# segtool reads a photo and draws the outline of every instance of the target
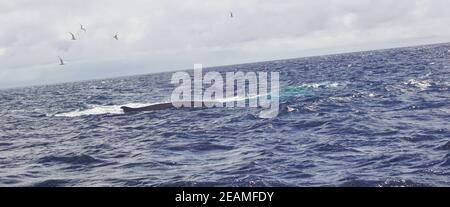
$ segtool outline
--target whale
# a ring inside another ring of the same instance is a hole
[[[135,112],[152,111],[156,111],[161,110],[170,109],[174,107],[172,103],[162,103],[160,104],[156,104],[143,107],[135,108],[124,106],[121,107],[122,110],[126,113]]]
[[[169,102],[165,103],[162,103],[154,104],[143,107],[134,108],[125,106],[122,106],[121,109],[126,113],[140,112],[157,111],[170,109],[189,108],[195,108],[193,107],[176,107],[173,105],[182,105],[179,103],[175,104],[176,102],[175,103]],[[223,102],[204,102],[198,101],[200,102],[191,101],[189,106],[193,106],[200,105],[201,103],[201,107],[194,107],[197,108],[207,108],[206,104],[212,106],[210,105],[219,104],[223,104]],[[185,102],[184,105],[188,105],[189,102]]]
[[[126,113],[138,112],[153,111],[157,111],[171,109],[180,109],[173,105],[183,105],[178,102],[174,102],[178,104],[175,104],[171,102],[167,102],[165,103],[158,103],[143,107],[135,108],[124,106],[120,108]],[[311,94],[307,87],[301,86],[290,86],[281,90],[281,91],[278,97],[280,98],[287,99],[300,96],[307,96]],[[222,102],[216,101],[217,102],[211,101],[207,102],[197,101],[190,101],[190,106],[202,106],[202,107],[180,107],[183,108],[207,108],[205,104],[210,106],[215,104],[218,105],[226,103],[226,101]],[[282,106],[279,108],[283,111],[286,111],[290,113],[298,110],[294,108],[289,106]],[[187,102],[183,102],[185,106],[189,106],[189,101]],[[271,93],[267,96],[271,99]],[[246,100],[250,100],[248,97]],[[260,108],[260,106],[257,107]]]

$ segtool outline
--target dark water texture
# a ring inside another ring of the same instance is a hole
[[[140,106],[167,100],[175,86],[170,84],[171,73],[155,74],[122,78],[5,90],[0,90],[0,186],[450,186],[450,44],[436,45],[287,60],[212,68],[217,71],[280,71],[281,86],[290,90],[297,88],[308,92],[284,98],[281,105],[296,109],[290,112],[282,110],[278,117],[271,119],[260,117],[260,109],[234,109],[176,110],[131,114],[122,114],[119,107],[123,105]]]

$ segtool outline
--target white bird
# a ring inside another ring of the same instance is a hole
[[[80,25],[80,30],[84,31],[85,33],[87,31],[81,23]]]
[[[69,32],[69,33],[71,36],[71,40],[76,40],[75,35],[73,33]]]
[[[60,65],[65,65],[64,60],[59,56],[58,56],[60,63]]]
[[[118,37],[118,33],[116,33],[113,38],[117,40],[120,39]]]

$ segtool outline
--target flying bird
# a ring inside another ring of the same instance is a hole
[[[80,25],[80,30],[84,31],[85,33],[87,31],[81,23]]]
[[[233,18],[234,17],[233,12],[230,12],[230,17]]]
[[[113,38],[117,40],[119,40],[118,35],[118,33],[116,33]]]
[[[69,32],[69,33],[71,36],[71,40],[76,40],[75,35],[73,33]]]
[[[64,60],[59,56],[58,56],[60,63],[60,65],[65,65]]]

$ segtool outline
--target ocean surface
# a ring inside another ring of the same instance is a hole
[[[172,73],[167,73],[53,85],[0,90],[0,186],[264,186],[450,186],[450,44],[435,45],[275,61],[213,68],[203,71],[280,71],[280,87],[285,89],[302,91],[282,98],[281,112],[277,118],[263,118],[260,109],[248,108],[233,109],[225,108],[169,110],[128,114],[123,114],[119,106],[142,106],[167,101],[176,86],[170,84]],[[289,106],[292,110],[283,110]]]

